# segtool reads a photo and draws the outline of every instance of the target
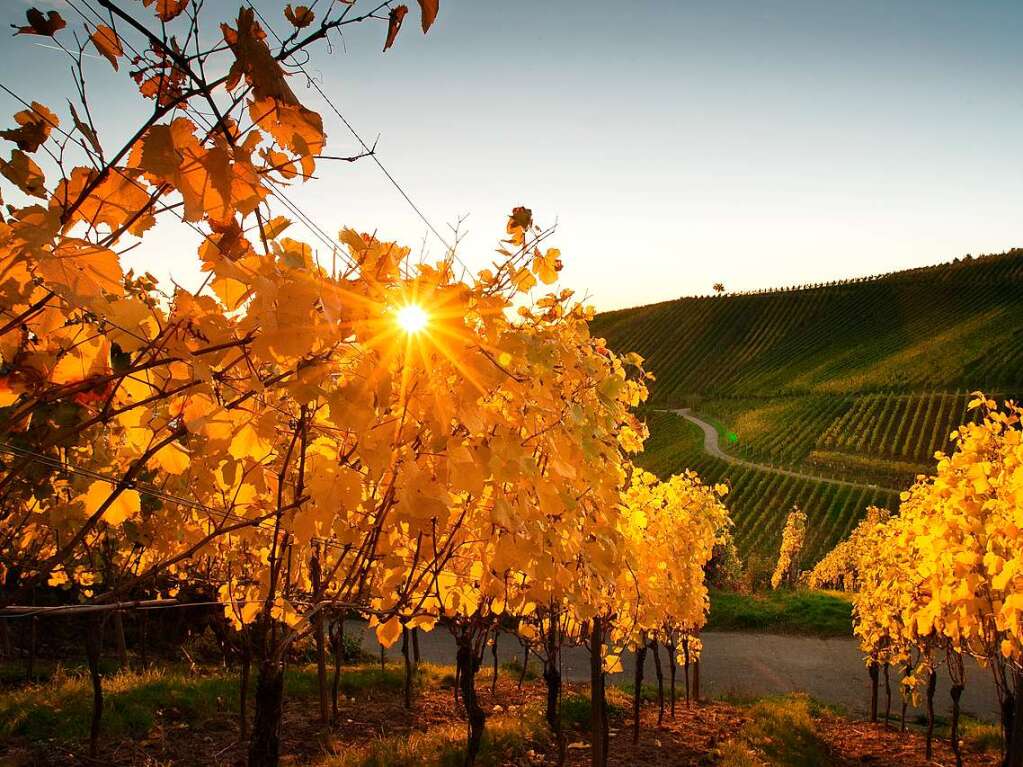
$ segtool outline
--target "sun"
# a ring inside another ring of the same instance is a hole
[[[399,309],[396,316],[397,321],[400,327],[408,334],[414,334],[424,329],[428,322],[428,316],[424,309],[415,304],[408,304]]]

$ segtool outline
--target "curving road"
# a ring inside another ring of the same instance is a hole
[[[758,463],[730,455],[720,449],[718,432],[714,426],[693,414],[689,408],[683,408],[666,411],[679,416],[700,427],[704,436],[704,450],[715,457],[734,465],[745,466],[772,473],[790,476],[795,478],[828,483],[839,486],[868,490],[879,489],[897,492],[893,489],[871,484],[866,484],[820,476],[777,467],[771,465]]]
[[[864,716],[869,706],[869,680],[857,641],[851,638],[822,639],[809,637],[731,632],[706,632],[701,635],[704,645],[701,667],[701,693],[710,698],[735,697],[741,698],[804,692],[825,703],[840,707],[854,715]],[[969,660],[966,665],[967,683],[961,701],[965,712],[985,721],[997,721],[999,713],[996,691],[991,673]],[[441,626],[419,637],[424,661],[445,665],[453,665],[456,649],[451,634]],[[569,647],[563,651],[562,672],[566,680],[584,682],[589,679],[589,653],[584,647]],[[376,658],[381,650],[374,633],[361,622],[348,621],[345,630],[353,635],[360,633],[363,649]],[[934,707],[939,714],[947,715],[950,707],[950,683],[946,668],[938,668],[938,684]],[[522,649],[515,637],[503,635],[499,640],[498,654],[500,664],[522,656]],[[612,684],[632,682],[634,672],[634,653],[627,652],[622,655],[623,671],[609,676]],[[652,654],[648,652],[644,669],[646,683],[654,683],[655,675]],[[895,712],[899,709],[898,689],[900,672],[892,668],[891,675]],[[393,647],[386,651],[389,662],[400,661],[399,648]],[[910,706],[910,717],[923,715],[922,708]],[[492,659],[488,650],[482,665],[489,670]],[[880,692],[882,709],[884,705],[883,682]]]

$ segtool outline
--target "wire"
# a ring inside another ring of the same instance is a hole
[[[449,256],[459,263],[463,270],[469,272],[468,268],[457,254],[454,248],[441,234],[392,174],[384,165],[377,154],[375,145],[371,147],[362,137],[306,69],[304,64],[296,61],[294,65],[306,76],[308,84],[312,86],[360,145],[365,152],[435,237],[443,244]],[[250,0],[246,0],[247,4],[279,43],[283,44],[283,40],[277,33],[269,22],[253,4]]]
[[[46,606],[11,605],[0,609],[0,619],[13,619],[46,615],[65,615],[69,614],[120,611],[146,611],[164,609],[207,607],[222,607],[252,604],[265,604],[266,599],[244,600],[182,602],[175,598],[160,598],[148,600],[136,600],[112,603],[92,603]],[[367,615],[390,616],[393,612],[376,610],[366,605],[346,601],[329,599],[316,601],[300,599],[288,599],[292,604],[306,604],[313,608],[338,607],[356,611]]]

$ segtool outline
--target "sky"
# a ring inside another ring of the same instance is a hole
[[[443,236],[450,239],[450,225],[464,217],[459,257],[473,269],[488,265],[510,208],[526,204],[540,223],[559,225],[551,242],[563,251],[563,281],[602,310],[709,293],[714,282],[742,291],[880,273],[1023,245],[1023,21],[1023,2],[914,0],[801,1],[575,0],[442,0],[437,23],[424,38],[415,5],[394,48],[382,54],[383,24],[357,25],[332,47],[316,46],[307,69],[364,139],[377,142],[378,157]],[[367,160],[352,164],[320,162],[317,180],[293,189],[292,199],[329,234],[346,225],[400,241],[439,258],[444,249],[377,167]],[[0,82],[56,108],[71,87],[63,55],[21,36],[0,45]],[[168,222],[125,260],[164,279],[195,284],[194,239],[180,224]],[[88,88],[103,133],[124,137],[141,103],[107,62],[97,58],[87,63]],[[298,97],[323,114],[330,153],[352,154],[358,144],[317,95],[295,79]],[[18,22],[29,2],[3,2],[0,22]],[[209,16],[235,16],[236,2],[208,0]],[[282,3],[261,0],[257,4],[283,31]],[[15,103],[0,93],[0,113],[13,114]],[[74,21],[63,0],[47,0],[50,5]]]

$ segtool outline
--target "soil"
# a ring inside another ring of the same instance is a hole
[[[646,705],[641,715],[641,733],[638,745],[633,745],[631,721],[613,723],[609,754],[609,767],[688,767],[692,765],[712,765],[717,763],[721,744],[733,737],[748,719],[745,709],[721,702],[704,702],[690,708],[678,706],[674,720],[666,713],[662,727],[657,727],[657,705]],[[887,729],[882,725],[825,715],[817,719],[818,733],[829,747],[829,767],[851,767],[856,764],[877,767],[953,767],[955,758],[947,741],[935,739],[933,760],[925,759],[925,738],[915,731],[899,732],[897,728]],[[969,767],[995,767],[1001,763],[1000,755],[965,753],[963,763]],[[567,764],[571,767],[590,767],[590,756],[587,736],[585,748],[570,748]]]

